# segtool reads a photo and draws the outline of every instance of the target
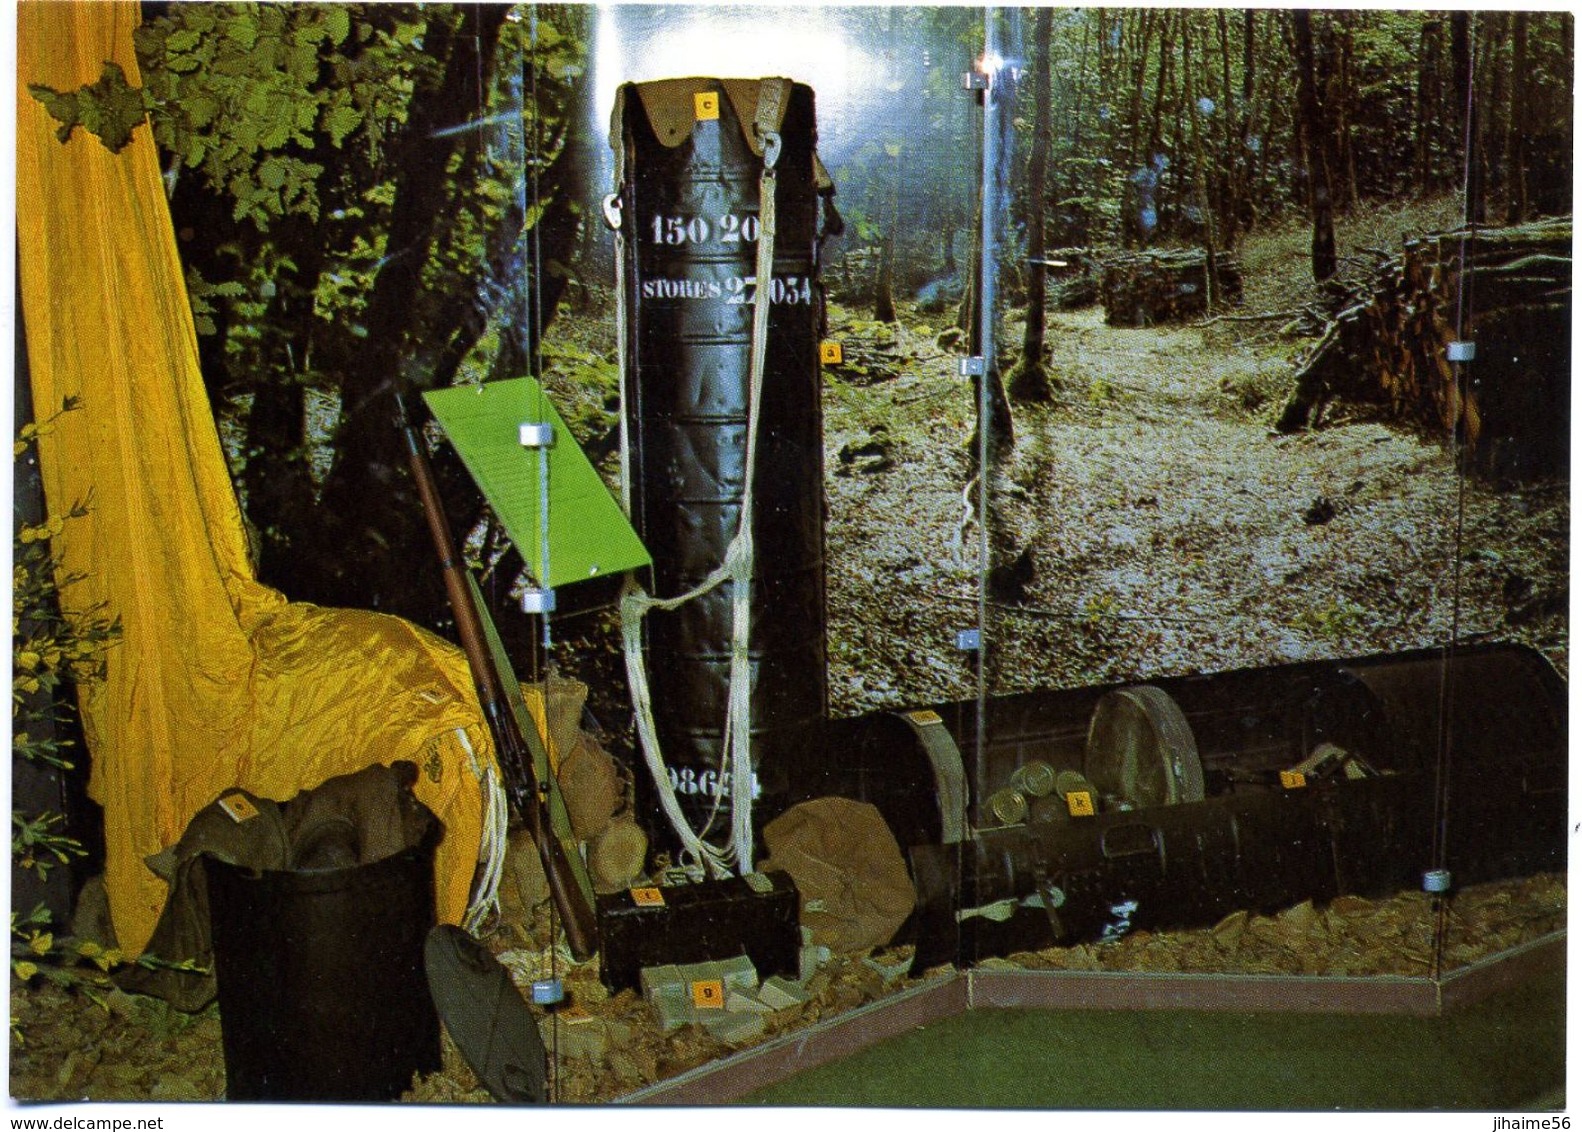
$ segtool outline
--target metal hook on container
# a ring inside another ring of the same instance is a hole
[[[602,200],[602,208],[605,221],[611,230],[619,231],[622,225],[622,206],[619,194],[611,193]]]
[[[781,136],[777,131],[769,130],[764,130],[759,132],[763,147],[765,172],[773,170],[781,151]]]

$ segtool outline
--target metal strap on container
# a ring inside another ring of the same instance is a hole
[[[616,90],[610,125],[609,144],[613,154],[613,182],[616,194],[620,194],[625,188],[625,161],[624,122],[626,99],[626,89],[623,84]]]
[[[629,518],[632,514],[631,438],[627,398],[628,362],[627,350],[628,306],[626,275],[626,235],[622,202],[623,182],[617,181],[617,189],[604,201],[604,216],[615,238],[615,298],[617,329],[617,371],[619,382],[619,482],[621,507]]]
[[[965,772],[963,759],[954,739],[938,714],[930,711],[897,712],[898,717],[913,731],[929,760],[933,770],[941,817],[942,843],[951,844],[965,841],[968,836]]]
[[[1064,903],[1064,896],[1053,882],[1041,842],[1036,835],[1030,835],[1028,839],[1030,845],[1036,890],[1045,911],[1056,946],[1064,943],[1067,937],[1066,929],[1057,909]]]
[[[773,138],[778,143],[778,130],[784,115],[785,103],[791,86],[790,81],[782,78],[765,78],[759,84],[757,108],[753,125],[756,140],[763,148],[766,170],[773,168],[774,160],[770,155],[768,139]],[[776,144],[776,157],[778,152],[778,144]]]

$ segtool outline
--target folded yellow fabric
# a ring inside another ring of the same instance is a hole
[[[87,500],[90,513],[70,523],[59,547],[65,571],[86,576],[62,592],[68,614],[97,609],[121,619],[122,636],[108,657],[108,677],[81,702],[92,766],[89,792],[104,808],[108,849],[106,879],[118,941],[131,956],[143,951],[167,892],[144,859],[179,840],[192,815],[233,785],[281,801],[332,776],[403,758],[420,765],[417,795],[447,826],[435,867],[440,918],[455,923],[464,913],[482,835],[481,771],[494,760],[464,657],[455,647],[393,616],[296,604],[256,581],[247,558],[242,521],[198,368],[196,341],[154,143],[145,123],[118,154],[81,129],[61,144],[54,122],[26,90],[30,82],[68,91],[97,80],[107,59],[119,63],[134,86],[140,83],[132,42],[136,3],[24,2],[18,5],[17,229],[22,306],[35,403],[42,418],[71,396],[81,401],[38,446],[51,513]]]

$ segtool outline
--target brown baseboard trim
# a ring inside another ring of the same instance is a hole
[[[1438,982],[1440,1011],[1455,1010],[1476,1002],[1492,994],[1517,986],[1538,976],[1566,968],[1567,948],[1566,932],[1562,930],[1448,973]]]
[[[971,1008],[1018,1008],[1049,1009],[1376,1013],[1431,1015],[1439,1010],[1435,984],[1428,978],[1388,977],[1351,978],[1311,976],[1178,974],[1118,972],[1023,971],[968,971]]]

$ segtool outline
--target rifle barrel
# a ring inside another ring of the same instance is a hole
[[[577,884],[565,848],[549,820],[544,789],[536,780],[531,752],[506,698],[507,692],[489,654],[480,617],[466,583],[466,579],[421,436],[408,418],[402,398],[397,394],[398,419],[406,442],[409,464],[441,564],[447,596],[491,736],[512,807],[526,825],[539,852],[553,900],[561,918],[572,955],[581,962],[596,951],[597,923]]]

